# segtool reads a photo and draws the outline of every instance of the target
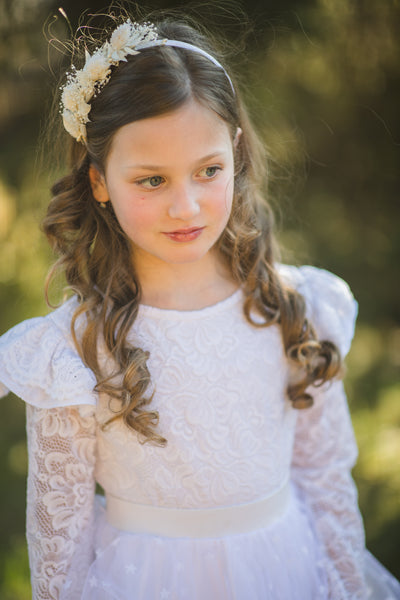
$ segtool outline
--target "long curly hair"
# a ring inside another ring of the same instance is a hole
[[[74,341],[83,361],[95,374],[97,381],[95,389],[118,401],[118,408],[111,420],[120,419],[139,434],[141,440],[163,445],[167,442],[157,431],[159,414],[151,408],[150,375],[147,365],[148,353],[128,343],[127,337],[137,316],[141,297],[141,288],[132,265],[130,244],[111,207],[104,210],[94,198],[89,179],[89,168],[92,164],[103,174],[113,136],[119,128],[129,123],[175,111],[193,99],[215,112],[230,128],[233,138],[239,126],[243,131],[235,152],[235,173],[233,206],[227,227],[217,243],[217,248],[230,270],[233,279],[243,290],[245,298],[243,310],[248,321],[256,328],[279,324],[286,355],[298,374],[288,386],[287,394],[295,408],[306,408],[312,404],[310,385],[319,385],[337,375],[342,365],[338,348],[328,340],[318,340],[314,328],[305,316],[305,301],[301,295],[282,281],[277,273],[273,214],[265,196],[266,156],[249,118],[234,77],[235,93],[223,71],[202,55],[182,48],[158,47],[144,50],[113,68],[110,80],[92,100],[86,146],[71,139],[70,172],[55,183],[52,189],[53,196],[43,223],[43,229],[53,249],[59,256],[51,274],[60,269],[79,300],[71,324]],[[211,53],[223,64],[223,59],[207,35],[185,22],[165,18],[156,24],[160,37],[191,43]],[[99,342],[112,357],[113,373],[104,373],[99,361]],[[103,39],[89,40],[97,47],[108,37],[105,31]],[[77,319],[84,315],[85,326],[77,328]],[[258,319],[251,318],[255,311]]]

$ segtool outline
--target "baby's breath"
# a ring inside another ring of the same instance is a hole
[[[131,22],[129,18],[125,23],[116,28],[109,41],[106,42],[91,55],[86,50],[86,59],[84,67],[80,70],[73,68],[67,76],[67,82],[61,89],[61,110],[64,126],[68,133],[79,142],[86,143],[86,125],[89,121],[89,113],[91,109],[89,102],[108,82],[111,74],[111,67],[118,65],[120,61],[127,61],[127,56],[136,54],[144,48],[162,44],[163,40],[159,39],[155,26],[150,23],[139,24]]]

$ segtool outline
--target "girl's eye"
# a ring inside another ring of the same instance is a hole
[[[137,184],[142,186],[147,189],[152,189],[157,188],[162,184],[164,180],[161,176],[151,176],[137,181]]]
[[[199,173],[201,177],[212,178],[216,175],[217,171],[221,171],[221,167],[217,166],[210,166],[202,169]]]

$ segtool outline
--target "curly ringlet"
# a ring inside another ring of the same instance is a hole
[[[78,295],[80,302],[73,316],[72,331],[76,346],[84,362],[95,374],[97,381],[95,389],[118,401],[118,409],[111,421],[119,419],[140,434],[140,439],[162,445],[167,441],[157,432],[158,412],[151,410],[150,375],[147,365],[148,353],[128,343],[127,336],[137,316],[141,295],[140,283],[135,276],[131,261],[129,241],[121,228],[109,203],[104,211],[94,199],[89,181],[88,171],[91,163],[103,172],[115,131],[131,122],[172,112],[192,98],[214,111],[229,125],[233,138],[238,126],[243,131],[235,153],[235,179],[233,208],[228,224],[217,245],[236,282],[242,286],[245,295],[244,314],[254,327],[264,327],[277,323],[280,327],[285,351],[297,375],[286,391],[295,408],[306,408],[312,404],[309,385],[320,385],[338,375],[341,368],[341,357],[333,342],[318,340],[312,324],[306,319],[304,299],[300,294],[283,283],[275,268],[276,255],[272,211],[261,190],[266,176],[266,159],[262,146],[249,119],[236,82],[234,95],[224,71],[199,54],[179,48],[159,47],[144,50],[113,68],[110,80],[92,100],[85,146],[71,139],[71,172],[55,183],[43,228],[59,258],[52,271],[62,270],[71,289]],[[156,24],[160,37],[188,42],[211,53],[223,64],[222,59],[208,37],[184,22],[164,18]],[[114,372],[105,374],[100,366],[98,356],[99,340],[113,358]],[[77,319],[86,314],[85,327],[77,331]],[[109,37],[109,33],[97,41],[99,46]],[[259,314],[255,321],[252,317],[253,311]]]

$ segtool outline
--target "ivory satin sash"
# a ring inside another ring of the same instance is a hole
[[[155,535],[165,537],[192,537],[196,538],[217,537],[247,533],[270,525],[284,514],[289,504],[290,498],[290,487],[287,481],[280,489],[273,494],[253,502],[230,506],[200,509],[179,509],[138,504],[106,494],[106,508],[107,520],[114,528],[133,533]]]

